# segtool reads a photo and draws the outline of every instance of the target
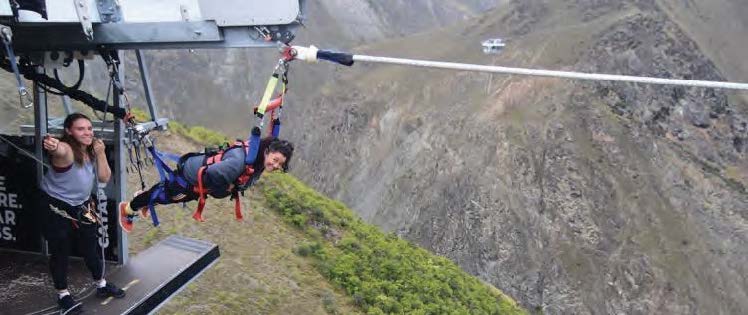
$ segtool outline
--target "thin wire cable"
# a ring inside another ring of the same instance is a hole
[[[18,151],[48,168],[51,168],[51,166],[43,161],[43,160],[38,159],[34,154],[18,146],[8,139],[6,138],[2,135],[0,135],[0,139],[17,149]]]
[[[482,72],[540,76],[585,80],[604,81],[615,81],[632,82],[650,84],[672,85],[729,89],[744,90],[748,90],[748,83],[696,80],[671,79],[622,75],[618,75],[547,70],[493,66],[447,62],[372,56],[363,55],[353,55],[353,60],[363,62],[394,64],[420,67]]]

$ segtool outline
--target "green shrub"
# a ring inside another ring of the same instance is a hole
[[[314,242],[301,245],[296,250],[297,254],[314,259],[316,268],[332,282],[341,287],[352,296],[355,304],[368,314],[408,313],[425,314],[521,314],[525,313],[515,302],[496,289],[467,274],[446,258],[437,256],[406,241],[391,233],[385,234],[375,227],[364,223],[342,204],[323,197],[294,178],[285,174],[269,174],[259,187],[269,207],[280,214],[288,222],[304,231]],[[327,230],[339,231],[342,235],[334,242],[324,239]]]
[[[326,312],[330,314],[338,314],[338,308],[337,303],[335,297],[333,293],[329,291],[326,291],[323,296],[322,299],[323,306]]]

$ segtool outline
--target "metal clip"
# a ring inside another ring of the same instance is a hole
[[[273,40],[272,33],[267,27],[263,26],[255,26],[254,28],[260,35],[265,41],[271,41]]]
[[[274,70],[274,73],[279,75],[280,76],[285,76],[288,70],[288,65],[287,61],[282,58],[280,58]]]
[[[18,91],[19,89],[19,101],[24,109],[27,109],[33,106],[34,101],[31,95],[25,87],[26,86],[19,86]]]
[[[12,42],[12,35],[13,37],[12,31],[10,28],[10,27],[4,25],[0,25],[0,35],[2,35],[2,39],[4,43],[11,44]]]

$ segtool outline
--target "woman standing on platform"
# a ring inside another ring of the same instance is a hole
[[[101,298],[112,297],[122,298],[126,295],[124,291],[103,278],[103,259],[99,254],[97,239],[98,219],[94,210],[91,194],[96,181],[107,183],[112,175],[105,154],[105,144],[99,139],[94,138],[92,123],[88,117],[78,112],[67,116],[64,122],[64,133],[62,139],[57,139],[47,135],[43,141],[43,147],[48,153],[53,167],[47,171],[42,180],[41,185],[42,194],[40,200],[44,221],[43,231],[48,244],[50,255],[49,265],[55,288],[58,293],[58,303],[64,315],[72,311],[80,311],[82,305],[74,300],[67,288],[67,279],[68,259],[74,234],[78,234],[79,244],[85,263],[91,274],[97,287],[96,295]]]

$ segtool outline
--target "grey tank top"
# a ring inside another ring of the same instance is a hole
[[[93,188],[95,174],[93,165],[91,161],[86,161],[82,166],[74,162],[69,170],[62,172],[58,172],[53,169],[49,169],[43,178],[41,188],[50,196],[54,198],[65,202],[73,206],[77,206],[82,204],[90,198]]]

